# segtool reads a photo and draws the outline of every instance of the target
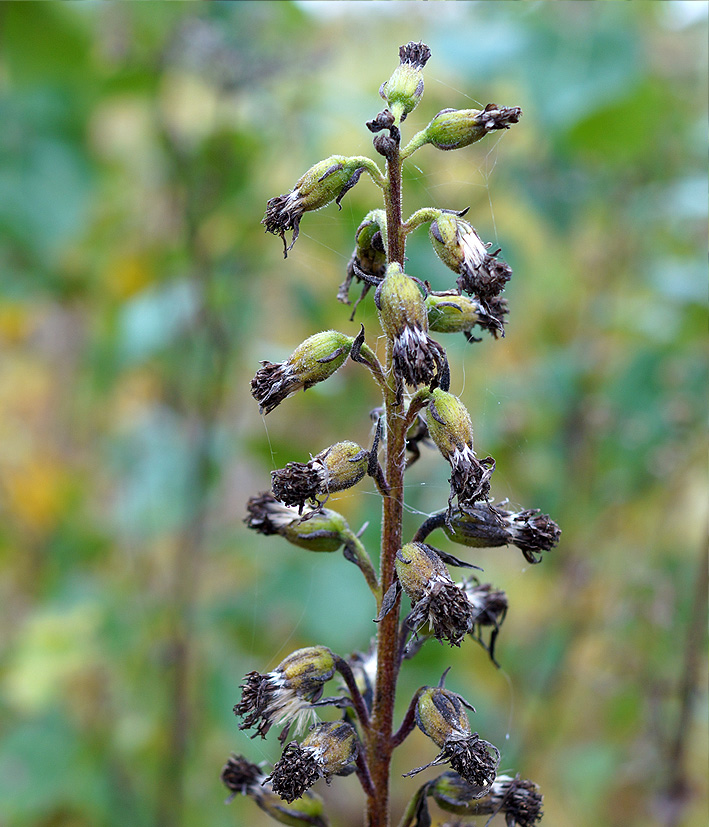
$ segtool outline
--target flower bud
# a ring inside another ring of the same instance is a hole
[[[456,509],[450,513],[443,528],[447,535],[453,542],[471,547],[496,547],[511,544],[520,548],[529,563],[540,563],[541,557],[538,552],[550,550],[558,544],[561,532],[557,524],[547,515],[536,509],[513,512],[487,505],[470,505],[463,511]]]
[[[306,724],[316,719],[316,713],[311,705],[321,697],[325,683],[332,678],[335,670],[335,659],[333,653],[325,646],[314,646],[298,650],[290,654],[271,672],[264,675],[257,672],[248,673],[242,686],[242,699],[233,709],[235,715],[243,719],[240,729],[247,729],[256,726],[256,733],[263,738],[273,725],[295,725],[296,731],[301,731]]]
[[[498,295],[504,288],[512,273],[511,269],[506,263],[496,260],[499,249],[492,254],[488,253],[491,243],[484,244],[472,225],[454,213],[443,212],[430,223],[429,234],[434,250],[443,263],[459,275],[457,282],[460,289],[467,293],[476,295],[485,303]]]
[[[389,109],[395,117],[397,123],[403,122],[408,114],[417,106],[423,94],[424,88],[423,74],[422,70],[431,55],[429,47],[422,43],[415,43],[411,42],[399,48],[400,65],[396,68],[388,81],[384,83],[380,89],[380,95],[387,103]]]
[[[344,772],[356,759],[359,745],[355,731],[352,726],[344,722],[336,722],[316,725],[300,745],[294,741],[285,748],[281,758],[276,764],[269,779],[275,792],[290,803],[298,798],[320,778],[326,778]]]
[[[425,141],[442,150],[450,150],[462,148],[476,142],[494,130],[509,129],[511,124],[517,123],[523,112],[519,107],[499,107],[491,103],[486,106],[484,110],[466,110],[444,109],[435,116],[424,131]]]
[[[291,462],[283,469],[271,472],[273,493],[276,499],[287,505],[298,506],[301,510],[307,501],[319,504],[316,496],[329,494],[354,486],[366,475],[370,453],[354,442],[344,441],[331,446],[315,456],[307,463]]]
[[[425,624],[429,624],[436,639],[448,641],[452,645],[458,646],[473,626],[473,609],[463,590],[454,584],[445,565],[434,549],[423,543],[408,543],[396,555],[395,566],[399,582],[412,603],[412,610],[407,619],[408,626],[415,631]]]
[[[244,521],[248,527],[264,535],[278,534],[296,546],[315,552],[332,552],[337,550],[343,545],[345,533],[349,531],[349,526],[342,515],[329,509],[320,509],[301,517],[297,509],[286,506],[275,499],[271,493],[262,493],[249,499],[247,506],[248,514]]]
[[[267,202],[267,209],[262,222],[268,232],[278,235],[282,238],[284,246],[284,258],[293,246],[299,234],[299,225],[302,215],[307,211],[317,210],[334,200],[339,205],[346,192],[355,185],[364,169],[362,158],[341,156],[331,156],[310,168],[299,180],[293,190],[288,193],[272,198]],[[285,234],[287,230],[292,230],[291,244],[286,247]]]
[[[445,363],[445,353],[442,347],[428,336],[428,314],[423,297],[415,281],[405,274],[398,263],[393,263],[388,266],[385,277],[375,295],[380,321],[385,333],[392,342],[394,370],[410,386],[431,382],[436,372],[440,374]]]
[[[462,697],[441,687],[426,687],[419,695],[415,712],[416,721],[420,729],[442,750],[431,763],[404,774],[411,776],[430,766],[447,763],[469,784],[479,789],[479,795],[485,795],[489,790],[495,778],[500,756],[499,751],[491,744],[479,738],[478,734],[471,731],[465,707],[472,708]]]
[[[280,404],[284,399],[302,389],[306,390],[316,384],[329,378],[345,363],[352,347],[354,339],[334,330],[330,330],[315,334],[302,342],[285,362],[277,363],[262,361],[262,366],[251,381],[251,393],[259,404],[261,413],[267,414]]]
[[[429,434],[451,466],[451,492],[449,500],[449,513],[453,497],[457,495],[459,504],[466,506],[489,496],[489,481],[494,469],[495,463],[491,456],[479,462],[473,450],[473,435],[471,419],[467,410],[458,398],[438,388],[432,391],[427,410],[427,423]]]

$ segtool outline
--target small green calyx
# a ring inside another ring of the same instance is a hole
[[[322,509],[321,511],[313,512],[308,518],[290,523],[282,532],[283,536],[293,544],[312,552],[334,552],[342,546],[344,541],[344,533],[349,530],[348,524],[340,514],[329,509]]]
[[[375,299],[379,312],[380,321],[386,335],[391,339],[395,339],[402,334],[407,327],[414,327],[426,332],[428,328],[428,316],[422,294],[416,282],[404,273],[399,263],[392,263],[387,267],[385,277],[377,292]]]
[[[244,521],[249,528],[267,536],[277,534],[283,537],[294,545],[313,552],[334,552],[342,546],[350,532],[347,522],[342,515],[335,511],[323,508],[301,516],[296,509],[282,504],[268,491],[248,499],[247,508],[247,516]]]
[[[457,213],[443,212],[430,223],[429,234],[434,250],[443,263],[458,275],[457,283],[460,291],[475,295],[485,303],[486,312],[491,316],[500,318],[506,311],[506,306],[498,296],[504,289],[512,274],[511,268],[503,261],[497,259],[500,249],[490,252],[491,243],[484,243],[475,229]]]
[[[518,122],[523,112],[519,107],[500,107],[491,103],[482,110],[471,109],[465,110],[445,109],[438,113],[424,130],[424,141],[442,150],[460,149],[478,141],[494,130],[509,129],[511,125]]]
[[[469,331],[478,322],[481,311],[479,303],[466,296],[456,294],[446,295],[439,295],[429,294],[425,300],[428,316],[429,331],[443,333],[453,333]]]
[[[464,704],[460,696],[448,690],[438,687],[427,687],[419,696],[415,713],[417,724],[423,733],[429,737],[438,747],[444,747],[447,739],[453,734],[469,734],[471,730]]]
[[[292,367],[295,374],[306,390],[315,384],[329,378],[345,363],[353,345],[354,338],[333,330],[329,330],[313,335],[300,345],[293,353],[288,361]]]
[[[276,499],[287,506],[298,506],[301,512],[307,501],[320,508],[319,497],[348,488],[358,483],[368,471],[369,452],[353,442],[346,441],[337,443],[321,452],[306,463],[294,462],[288,463],[285,468],[271,472],[273,494]]]
[[[325,777],[344,771],[356,758],[358,751],[358,742],[356,733],[352,726],[345,722],[333,722],[315,726],[301,744],[302,748],[314,750],[317,754]]]
[[[475,548],[496,547],[506,545],[509,541],[509,536],[504,525],[493,510],[487,505],[481,506],[477,505],[469,508],[464,512],[459,509],[454,510],[448,517],[447,522],[442,526],[445,533],[451,541],[457,544]]]
[[[396,555],[395,566],[399,581],[405,593],[414,602],[422,599],[436,577],[450,579],[445,565],[441,559],[431,548],[424,544],[411,542],[405,545]]]
[[[408,326],[415,325],[427,330],[427,316],[421,291],[414,280],[404,273],[400,265],[395,262],[387,267],[385,277],[377,292],[376,300],[382,326],[386,334],[392,339],[399,335]]]
[[[473,432],[471,418],[466,408],[456,396],[438,388],[433,390],[427,411],[427,424],[430,435],[444,457],[448,459],[457,452],[463,451],[466,447],[472,450],[473,440]]]
[[[434,250],[442,262],[454,272],[459,273],[464,262],[464,250],[459,240],[461,227],[470,228],[469,224],[461,219],[454,213],[441,212],[430,224],[429,235]]]
[[[324,459],[327,470],[326,487],[327,492],[334,492],[346,489],[358,483],[364,477],[367,472],[369,457],[369,453],[355,442],[345,441],[333,445],[328,451]]]
[[[384,83],[380,89],[380,95],[385,100],[397,123],[403,122],[408,114],[417,106],[423,94],[424,88],[423,74],[422,70],[431,55],[429,47],[422,43],[410,42],[399,49],[400,63],[388,81]]]
[[[276,667],[276,671],[281,673],[286,686],[302,699],[320,693],[322,684],[331,679],[335,671],[335,658],[331,650],[324,646],[312,646],[294,651],[289,655]]]

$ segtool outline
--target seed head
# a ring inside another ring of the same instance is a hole
[[[346,192],[357,183],[362,172],[361,159],[342,156],[331,156],[310,168],[299,180],[290,192],[270,199],[262,222],[268,232],[278,235],[283,239],[285,258],[299,236],[299,223],[305,212],[319,209],[334,200],[339,205]],[[285,232],[292,229],[292,239],[290,245],[286,246]]]
[[[473,449],[473,435],[471,419],[467,410],[457,397],[439,388],[432,391],[427,410],[427,423],[429,434],[451,466],[451,492],[449,500],[449,513],[452,507],[452,498],[456,496],[461,507],[466,507],[480,500],[486,499],[489,494],[489,481],[496,463],[491,456],[478,461]]]
[[[394,71],[389,80],[384,83],[380,89],[380,95],[387,103],[388,107],[398,122],[403,122],[408,114],[418,105],[424,90],[423,69],[431,54],[430,49],[424,44],[411,42],[399,48],[400,64]]]
[[[296,546],[315,552],[333,552],[340,548],[344,541],[344,534],[350,528],[342,515],[329,509],[320,509],[301,516],[297,509],[282,504],[269,492],[264,492],[249,499],[247,505],[248,514],[244,521],[248,527],[264,535],[278,534]]]
[[[558,544],[562,532],[557,524],[547,515],[536,509],[513,512],[485,504],[466,505],[465,510],[455,509],[449,513],[446,523],[443,527],[446,534],[453,542],[471,547],[496,547],[511,544],[520,548],[528,562],[533,563],[541,562],[540,552],[550,550]]]
[[[388,266],[385,277],[375,295],[380,321],[385,333],[392,342],[394,369],[407,385],[414,386],[431,382],[436,373],[440,374],[445,364],[445,352],[442,347],[428,336],[428,314],[423,297],[415,281],[405,274],[398,263],[393,263]]]
[[[430,766],[447,763],[466,781],[471,785],[479,788],[481,796],[489,790],[495,778],[500,756],[498,750],[491,744],[479,738],[478,733],[471,733],[470,725],[464,707],[472,708],[462,697],[441,687],[427,687],[420,693],[415,711],[416,721],[420,729],[440,747],[441,751],[431,763],[404,774],[411,776]]]
[[[442,150],[460,149],[478,141],[494,130],[509,129],[511,125],[517,123],[523,112],[519,107],[500,107],[491,103],[486,106],[484,110],[466,110],[444,109],[436,115],[426,128],[425,133],[426,142]]]
[[[321,777],[327,779],[346,770],[358,756],[358,739],[352,726],[344,722],[335,722],[316,725],[310,732],[300,745],[294,741],[285,748],[281,758],[276,764],[269,779],[275,792],[288,802],[298,799]]]
[[[289,506],[298,506],[301,511],[305,504],[309,501],[319,506],[318,495],[326,496],[330,493],[346,489],[355,485],[365,476],[368,467],[369,453],[354,442],[344,441],[331,446],[318,454],[307,463],[293,462],[288,463],[285,468],[271,472],[273,492],[276,499]]]
[[[511,268],[504,262],[497,260],[498,250],[491,254],[488,251],[492,244],[483,242],[473,226],[454,213],[443,212],[431,222],[429,233],[433,248],[443,263],[459,275],[458,286],[464,292],[477,296],[483,303],[487,303],[503,290],[512,273]]]
[[[302,342],[285,362],[277,363],[262,361],[262,366],[251,381],[251,394],[259,404],[261,413],[268,414],[289,396],[302,389],[306,390],[316,384],[329,378],[345,363],[353,345],[354,339],[331,329],[314,335]]]
[[[408,543],[397,553],[395,563],[398,579],[404,591],[412,602],[412,611],[408,618],[408,626],[415,631],[425,624],[429,624],[436,639],[448,641],[452,645],[458,646],[473,626],[473,608],[464,591],[454,584],[444,563],[433,548],[423,543]]]
[[[232,753],[222,769],[220,777],[225,786],[232,792],[231,800],[238,794],[245,795],[252,794],[259,789],[265,777],[259,766],[248,762],[245,757]]]
[[[256,733],[264,738],[271,727],[283,724],[296,726],[296,732],[301,731],[306,724],[316,719],[316,713],[311,705],[321,697],[325,683],[333,676],[335,669],[334,655],[325,646],[314,646],[295,651],[287,657],[270,673],[262,674],[255,671],[247,674],[242,689],[242,699],[233,709],[235,715],[243,719],[239,729],[256,728]]]

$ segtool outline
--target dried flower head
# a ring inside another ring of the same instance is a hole
[[[352,726],[344,722],[317,724],[310,732],[300,745],[294,741],[285,748],[281,758],[275,765],[269,779],[275,792],[289,803],[299,798],[320,778],[328,779],[332,776],[346,771],[356,758],[359,746],[356,733]]]
[[[458,398],[438,388],[432,391],[427,410],[427,423],[429,434],[451,466],[451,491],[449,499],[449,512],[452,507],[452,500],[456,495],[461,508],[470,506],[477,501],[486,499],[489,494],[489,482],[495,467],[495,461],[491,456],[479,461],[473,449],[473,436],[472,425],[468,411]]]
[[[461,291],[477,296],[486,306],[489,301],[501,293],[512,274],[511,267],[496,258],[500,251],[489,252],[491,243],[485,244],[471,224],[461,218],[458,214],[450,212],[442,212],[430,225],[430,237],[434,250],[442,261],[459,276],[457,283]]]
[[[263,674],[254,671],[247,674],[242,689],[242,699],[233,709],[235,715],[242,718],[241,730],[256,727],[256,734],[264,738],[272,726],[287,725],[281,738],[285,739],[291,726],[295,726],[297,732],[302,731],[305,725],[314,721],[317,716],[312,704],[320,699],[325,684],[335,673],[335,659],[333,653],[325,646],[314,646],[298,650],[290,654],[271,672]]]
[[[428,336],[428,315],[424,299],[416,282],[404,273],[398,263],[388,265],[384,280],[378,288],[375,297],[381,323],[386,334],[393,341],[392,350],[395,371],[407,385],[415,386],[430,382],[436,373],[440,374],[445,364],[445,352],[442,347]]]
[[[517,123],[522,114],[520,107],[499,107],[491,102],[482,110],[471,109],[467,110],[445,109],[439,112],[426,127],[424,141],[442,150],[459,149],[478,141],[494,130],[509,129],[511,125]]]
[[[454,542],[472,547],[495,547],[511,544],[521,549],[528,563],[538,563],[541,559],[540,552],[550,550],[558,544],[561,534],[560,528],[549,516],[536,509],[513,512],[487,504],[477,504],[470,506],[466,506],[465,510],[456,509],[449,513],[443,528],[450,539]]]
[[[367,473],[369,452],[353,442],[345,441],[331,446],[318,454],[307,463],[293,462],[288,463],[285,468],[271,472],[273,492],[276,499],[287,505],[298,506],[301,510],[308,501],[319,506],[318,495],[326,496],[330,493],[346,489],[358,483]]]
[[[343,516],[330,509],[318,509],[300,517],[297,509],[283,505],[269,492],[264,492],[249,499],[247,505],[247,516],[244,521],[248,527],[264,535],[278,534],[296,546],[315,552],[334,552],[343,545],[345,533],[349,531],[349,526]]]
[[[404,774],[409,777],[431,766],[447,763],[472,786],[478,788],[483,796],[490,788],[495,778],[500,755],[496,747],[480,738],[477,733],[472,733],[465,708],[474,709],[461,696],[441,687],[426,687],[419,695],[416,708],[416,722],[420,729],[440,747],[441,751],[431,763]]]
[[[221,771],[220,778],[223,783],[231,792],[228,802],[232,800],[237,794],[245,795],[250,794],[259,789],[265,777],[258,765],[249,762],[245,757],[232,753]]]
[[[271,198],[267,203],[266,213],[262,221],[267,231],[280,236],[283,241],[285,258],[297,240],[299,233],[299,224],[303,214],[308,211],[316,210],[334,201],[339,205],[346,192],[356,184],[365,168],[362,163],[362,158],[339,156],[332,156],[315,165],[302,176],[290,192]],[[286,246],[285,233],[292,229],[292,239],[290,245]]]
[[[473,622],[473,608],[463,589],[455,585],[444,563],[434,548],[422,543],[408,543],[397,553],[395,565],[399,581],[404,591],[412,602],[412,610],[408,619],[409,628],[415,631],[425,624],[430,624],[435,639],[448,641],[452,645],[458,646],[472,628]]]
[[[470,634],[488,653],[493,663],[497,663],[494,654],[496,640],[508,609],[508,600],[505,592],[494,588],[490,583],[480,584],[477,578],[473,577],[463,581],[461,586],[473,608],[473,622]],[[487,643],[483,640],[483,632],[486,628],[490,630],[489,639]]]
[[[277,363],[262,361],[262,365],[251,382],[251,394],[259,404],[261,413],[267,414],[276,407],[289,396],[302,389],[306,390],[316,384],[329,378],[344,364],[352,348],[354,339],[336,331],[330,330],[313,335],[303,342],[285,362]]]

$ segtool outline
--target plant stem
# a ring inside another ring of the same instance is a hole
[[[361,541],[350,531],[345,534],[345,545],[351,556],[351,558],[360,569],[364,576],[369,587],[377,602],[377,612],[381,608],[382,592],[377,581],[377,577],[369,557]]]
[[[398,645],[399,600],[379,624],[377,647],[377,672],[369,734],[367,741],[368,763],[375,793],[367,798],[367,827],[389,827],[389,780],[392,745],[392,724],[399,664]],[[390,341],[387,347],[386,375],[389,379],[386,394],[386,476],[389,486],[389,494],[383,498],[382,538],[379,582],[384,595],[395,580],[395,555],[401,547],[403,508],[403,480],[405,465],[405,421],[402,394],[393,370],[392,346]],[[388,185],[384,191],[387,220],[388,263],[397,262],[403,267],[405,248],[405,235],[402,228],[401,193],[401,165],[398,142],[398,130],[392,130],[391,148],[387,155]]]

